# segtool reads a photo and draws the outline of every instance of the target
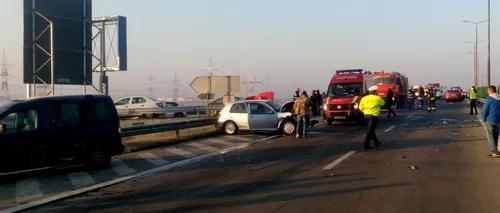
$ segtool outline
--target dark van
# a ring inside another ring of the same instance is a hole
[[[13,101],[0,106],[0,168],[7,169],[29,168],[61,164],[69,159],[93,168],[103,168],[108,167],[112,156],[123,153],[124,149],[122,145],[120,123],[117,111],[111,98],[104,95],[77,95],[73,96],[59,96],[39,97],[30,99]]]

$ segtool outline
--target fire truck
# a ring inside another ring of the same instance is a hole
[[[363,69],[351,69],[349,70],[337,70],[331,79],[326,95],[325,102],[323,106],[323,118],[326,124],[330,125],[335,121],[355,121],[359,123],[364,123],[363,113],[357,108],[361,99],[367,92],[369,87],[374,85],[373,77],[371,75],[372,73],[368,71],[363,71]]]
[[[408,88],[408,78],[404,75],[398,72],[386,72],[382,71],[373,73],[374,84],[378,86],[378,90],[377,91],[378,95],[382,97],[387,103],[387,93],[389,89],[392,89],[394,95],[393,97],[396,104],[396,108],[406,108],[407,104],[407,93],[406,88]],[[388,108],[387,104],[382,108]]]

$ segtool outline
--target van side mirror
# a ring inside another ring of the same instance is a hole
[[[0,124],[0,134],[6,133],[5,132],[5,125],[4,124]]]

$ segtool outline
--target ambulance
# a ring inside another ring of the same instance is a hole
[[[364,123],[364,117],[362,112],[358,109],[359,103],[362,97],[367,94],[368,88],[374,85],[374,81],[371,72],[360,69],[350,69],[348,70],[337,70],[331,79],[326,94],[326,98],[323,107],[323,117],[324,121],[327,125],[331,125],[335,121],[355,121],[358,123]]]

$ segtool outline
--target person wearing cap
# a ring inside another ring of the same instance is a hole
[[[373,140],[377,148],[381,142],[377,137],[375,131],[377,123],[381,108],[385,105],[385,101],[381,97],[377,95],[378,86],[375,85],[369,88],[367,93],[370,93],[362,98],[359,104],[359,109],[364,113],[364,117],[368,125],[368,131],[364,143],[364,149],[370,149],[374,148],[370,146],[370,141]]]
[[[471,85],[471,88],[469,89],[470,109],[470,115],[473,115],[473,110],[474,110],[476,115],[478,114],[476,106],[477,92],[477,91],[474,85]]]

